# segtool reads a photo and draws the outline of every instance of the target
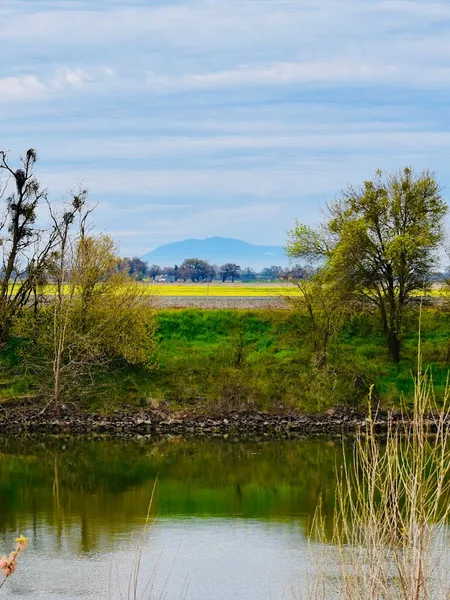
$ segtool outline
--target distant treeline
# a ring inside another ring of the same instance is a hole
[[[194,258],[185,259],[180,265],[162,267],[156,264],[151,265],[137,257],[130,258],[126,257],[120,261],[119,267],[140,281],[150,279],[154,281],[189,281],[196,282],[229,281],[233,282],[238,279],[243,281],[287,279],[303,279],[307,274],[306,269],[300,265],[295,265],[289,268],[285,268],[275,265],[269,266],[258,272],[250,267],[243,268],[239,265],[234,263],[226,263],[220,266],[211,264],[205,260]]]

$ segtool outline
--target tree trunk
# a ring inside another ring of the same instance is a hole
[[[393,362],[398,363],[400,360],[400,341],[396,331],[392,329],[388,332],[388,341],[389,357]]]
[[[379,305],[383,329],[386,336],[388,348],[389,359],[396,363],[400,362],[400,340],[397,331],[395,320],[393,319],[392,312],[388,315],[385,304],[382,300]]]

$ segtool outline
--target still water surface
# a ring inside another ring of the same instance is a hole
[[[159,477],[151,514],[156,517],[143,548],[139,598],[165,598],[169,600],[274,600],[291,598],[293,588],[297,598],[305,597],[312,560],[306,537],[308,524],[321,495],[326,511],[331,511],[334,497],[335,469],[342,457],[342,443],[319,439],[254,443],[207,440],[200,441],[173,439],[165,440],[107,441],[18,438],[0,441],[0,554],[9,551],[18,533],[28,536],[31,544],[20,561],[18,572],[9,579],[0,591],[4,598],[32,598],[38,600],[110,599],[135,597],[126,589],[139,546],[154,482]],[[143,594],[146,581],[150,588]]]

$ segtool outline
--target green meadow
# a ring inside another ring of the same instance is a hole
[[[154,407],[162,405],[174,410],[193,410],[220,413],[238,409],[260,409],[272,411],[296,411],[319,412],[341,404],[365,407],[369,390],[373,384],[375,400],[385,407],[398,405],[403,397],[406,401],[413,396],[413,375],[417,372],[417,357],[419,322],[419,313],[411,313],[404,324],[402,359],[398,365],[388,360],[384,337],[373,318],[366,314],[356,315],[348,319],[342,331],[330,347],[327,367],[315,368],[311,340],[307,332],[307,319],[303,313],[283,310],[222,310],[179,309],[157,311],[156,350],[150,370],[118,364],[104,372],[98,370],[94,390],[81,399],[73,398],[87,409],[107,411],[121,407]],[[424,365],[432,374],[437,395],[444,389],[450,362],[450,315],[437,309],[425,309],[422,314],[421,343]],[[40,387],[39,376],[21,364],[21,348],[24,342],[21,338],[15,338],[0,354],[0,392],[4,405],[39,396]]]

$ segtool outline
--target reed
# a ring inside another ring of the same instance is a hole
[[[429,372],[423,373],[421,355],[419,350],[417,377],[414,382],[414,402],[412,412],[404,411],[400,422],[389,419],[386,436],[381,439],[376,433],[376,415],[369,411],[366,427],[357,434],[352,461],[345,461],[337,476],[336,508],[332,523],[327,522],[318,506],[311,530],[311,541],[320,542],[322,560],[315,559],[315,576],[308,596],[315,600],[338,598],[345,600],[433,600],[450,598],[450,573],[448,569],[448,542],[446,538],[446,526],[450,511],[450,454],[449,431],[450,402],[449,384],[439,404],[434,394],[432,378]]]

